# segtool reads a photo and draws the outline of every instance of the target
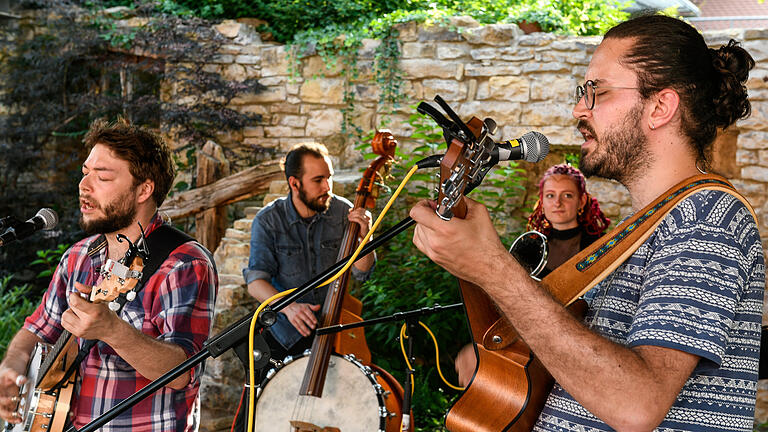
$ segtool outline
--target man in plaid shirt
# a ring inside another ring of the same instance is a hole
[[[116,123],[94,122],[85,140],[91,151],[82,168],[83,176],[79,186],[81,218],[80,225],[90,236],[75,244],[64,254],[42,302],[14,338],[0,367],[0,416],[11,423],[21,420],[15,409],[19,387],[27,378],[23,376],[33,347],[37,342],[54,343],[63,330],[70,331],[82,344],[82,339],[99,340],[82,362],[69,419],[75,427],[82,427],[201,349],[209,333],[219,281],[210,253],[193,240],[176,247],[150,278],[134,300],[127,303],[119,316],[110,310],[105,303],[93,304],[82,298],[79,293],[88,294],[102,279],[100,269],[107,259],[118,260],[125,255],[129,243],[116,240],[120,233],[136,243],[141,237],[139,222],[148,235],[163,224],[157,212],[172,184],[174,172],[168,148],[159,137],[121,120]],[[166,386],[105,425],[104,431],[195,431],[199,423],[199,388],[201,371],[197,368],[180,376]]]

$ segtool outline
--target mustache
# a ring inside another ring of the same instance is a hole
[[[94,207],[99,205],[97,201],[90,196],[86,195],[80,195],[78,200],[79,200],[80,205],[87,201],[90,205],[94,206]]]
[[[583,119],[578,121],[577,125],[577,129],[584,129],[588,131],[592,137],[597,138],[596,134],[593,128]]]

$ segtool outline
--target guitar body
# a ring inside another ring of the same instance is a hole
[[[450,409],[446,418],[446,428],[452,432],[504,431],[515,432],[526,432],[531,430],[543,407],[554,382],[552,377],[507,320],[500,316],[493,302],[480,288],[460,279],[461,290],[467,310],[484,312],[468,315],[470,329],[473,335],[478,360],[475,375],[461,396]],[[578,300],[567,309],[577,317],[583,317],[586,310],[586,303]],[[477,407],[495,406],[494,415],[490,417],[486,411]]]
[[[539,415],[554,381],[538,359],[531,354],[527,357],[514,352],[496,352],[487,350],[481,345],[477,345],[478,368],[471,382],[462,395],[451,408],[446,418],[446,426],[451,432],[488,431],[530,431]],[[494,406],[494,414],[489,416],[487,411],[477,407]]]

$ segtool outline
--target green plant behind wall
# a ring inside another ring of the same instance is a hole
[[[13,280],[13,275],[6,275],[0,279],[0,358],[4,358],[8,346],[13,337],[21,327],[25,318],[33,312],[39,302],[40,296],[33,295],[32,290],[32,286],[28,284],[19,284]]]
[[[260,121],[260,116],[238,113],[227,106],[238,93],[258,93],[264,87],[253,80],[229,81],[203,67],[217,54],[224,40],[206,20],[152,14],[154,10],[143,4],[133,12],[147,19],[142,25],[129,26],[120,20],[100,13],[89,14],[64,2],[51,2],[24,21],[6,27],[5,56],[1,65],[0,104],[5,108],[0,126],[0,216],[13,215],[22,220],[42,207],[51,207],[59,214],[60,224],[52,237],[36,235],[19,244],[13,254],[0,249],[2,268],[21,277],[36,250],[53,248],[60,242],[70,243],[84,236],[78,226],[77,187],[82,162],[86,155],[82,139],[91,121],[97,118],[113,120],[120,115],[139,125],[159,130],[170,138],[178,156],[189,155],[218,133],[240,129]],[[195,186],[193,174],[189,183],[176,185],[176,190]],[[30,283],[39,284],[31,276]]]

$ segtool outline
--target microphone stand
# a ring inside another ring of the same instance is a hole
[[[72,426],[66,432],[93,432],[170,382],[210,357],[216,358],[228,350],[246,341],[250,332],[250,325],[253,317],[250,313],[232,324],[217,335],[210,338],[205,342],[201,350],[180,364],[147,385],[103,414],[79,429]],[[257,330],[274,324],[278,312],[288,305],[319,285],[346,265],[351,256],[349,255],[321,273],[315,276],[291,294],[275,301],[274,307],[266,306],[258,316]],[[407,217],[364,246],[357,259],[360,259],[416,223],[412,218]]]

